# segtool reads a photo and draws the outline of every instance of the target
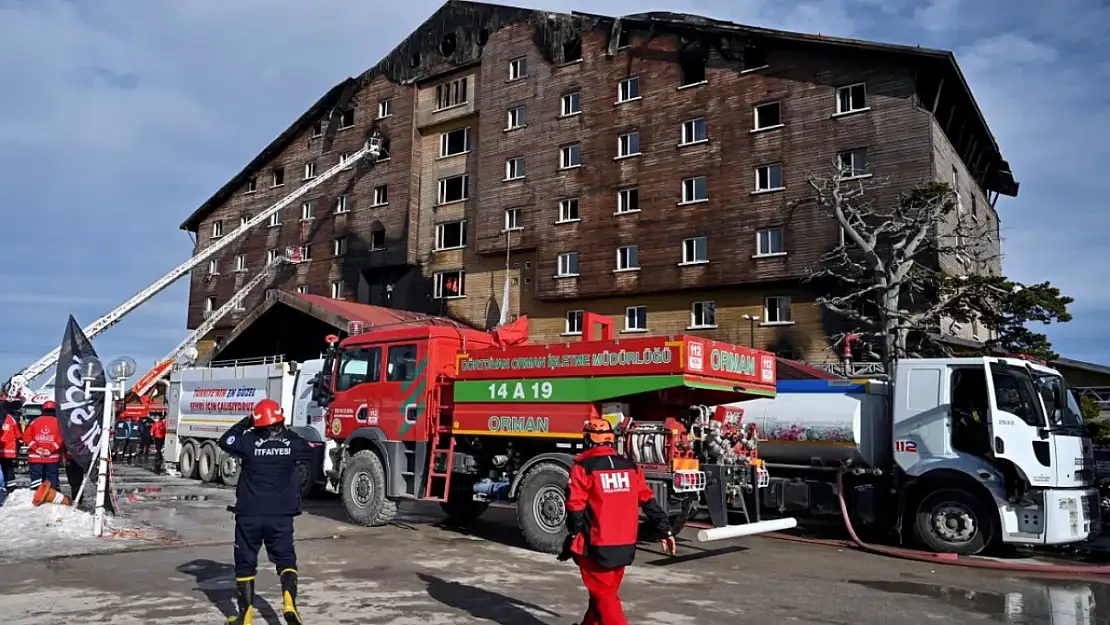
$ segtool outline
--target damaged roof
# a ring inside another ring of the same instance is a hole
[[[565,14],[463,0],[448,1],[375,65],[357,78],[349,78],[336,85],[267,146],[245,167],[189,216],[179,228],[196,233],[204,217],[223,203],[273,158],[279,155],[298,135],[320,119],[345,106],[357,87],[383,75],[398,84],[410,84],[444,73],[444,68],[434,69],[435,63],[422,68],[419,57],[428,52],[440,54],[438,48],[444,32],[458,32],[479,45],[458,45],[447,61],[454,67],[468,65],[480,59],[480,52],[474,53],[489,33],[511,24],[530,21],[538,25],[537,47],[549,47],[560,39],[558,28],[552,21],[576,19],[586,28],[604,27],[611,29],[616,21],[646,26],[657,31],[694,29],[718,31],[722,35],[772,42],[827,46],[900,57],[923,69],[934,71],[947,82],[957,84],[970,107],[995,164],[991,185],[1001,193],[1016,196],[1018,186],[952,52],[948,51],[754,27],[695,15],[666,12],[651,12],[615,17],[576,12]],[[329,127],[328,137],[335,131]]]

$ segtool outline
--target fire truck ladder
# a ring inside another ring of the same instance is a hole
[[[176,346],[149,372],[132,387],[131,392],[141,397],[153,387],[170,369],[177,360],[202,337],[212,330],[220,320],[239,308],[250,293],[267,279],[278,267],[287,263],[296,264],[302,261],[299,251],[289,247],[284,256],[280,256],[266,265],[263,269],[242,287],[223,305],[214,311],[206,312],[205,321]]]
[[[375,132],[359,150],[252,218],[228,235],[220,238],[113,310],[82,329],[90,340],[121,321],[124,317],[198,266],[220,253],[255,227],[268,221],[270,217],[344,171],[353,167],[363,158],[370,157],[371,162],[376,162],[382,151],[382,138]],[[30,382],[56,364],[61,351],[59,346],[12,378],[14,383],[26,388]]]
[[[430,439],[428,472],[424,499],[429,501],[444,502],[448,499],[453,468],[453,453],[456,442],[453,432],[453,415],[448,411],[444,410],[441,404],[441,396],[442,380],[437,380],[429,394],[428,409],[434,416],[430,424]]]

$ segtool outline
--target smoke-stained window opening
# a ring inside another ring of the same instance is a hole
[[[421,66],[421,57],[420,53],[413,53],[410,58],[409,61],[410,66],[414,68]]]
[[[580,37],[576,36],[566,40],[562,45],[563,61],[567,63],[578,61],[582,59],[582,42]]]
[[[457,38],[454,32],[450,33],[447,33],[439,45],[439,51],[442,56],[451,56],[457,49]]]
[[[484,46],[488,43],[489,37],[489,29],[483,28],[478,31],[477,35],[476,40],[479,46]]]
[[[767,51],[764,46],[756,44],[748,44],[743,49],[743,56],[742,60],[743,70],[752,70],[768,66],[767,57]]]
[[[679,61],[681,73],[681,86],[687,86],[701,83],[706,81],[707,54],[704,48],[698,43],[691,43],[683,48],[679,54]]]
[[[618,38],[618,49],[628,47],[631,45],[631,29],[626,26],[622,26],[619,31]]]

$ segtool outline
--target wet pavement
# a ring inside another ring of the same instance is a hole
[[[1038,581],[991,573],[889,559],[831,547],[786,542],[757,537],[702,545],[688,531],[675,559],[644,549],[628,572],[622,593],[631,622],[649,625],[771,623],[881,625],[930,622],[1077,625],[1110,624],[1110,585],[1092,580]],[[433,504],[404,505],[397,523],[380,529],[347,525],[338,501],[311,501],[297,523],[303,614],[308,622],[417,624],[426,625],[458,623],[567,624],[579,621],[585,600],[575,566],[522,548],[511,509],[493,508],[468,532],[439,526],[438,507]],[[117,542],[112,553],[42,557],[0,567],[0,608],[7,625],[43,625],[77,621],[118,624],[215,622],[232,607],[231,518],[225,507],[234,500],[230,489],[148,473],[137,467],[116,467],[123,514],[129,522],[173,527],[181,544],[143,545],[143,552]],[[280,623],[270,606],[278,604],[277,580],[272,571],[260,574],[257,603],[264,622]]]
[[[769,623],[883,625],[894,623],[983,623],[1085,625],[1110,623],[1110,585],[1082,580],[1042,582],[975,571],[895,560],[827,547],[756,538],[701,545],[687,532],[674,559],[645,548],[627,574],[622,593],[631,622],[646,625]],[[458,623],[567,624],[579,621],[585,600],[575,566],[521,548],[511,509],[491,509],[469,532],[439,526],[435,505],[404,506],[399,523],[383,528],[347,527],[346,531],[324,538],[320,529],[339,522],[319,513],[341,513],[336,502],[325,502],[297,521],[302,613],[307,622],[434,625]],[[231,544],[226,539],[220,544],[167,547],[154,550],[32,560],[0,568],[0,608],[7,625],[54,625],[59,622],[110,622],[114,624],[217,622],[232,604]],[[265,622],[279,624],[271,609],[278,604],[277,578],[271,569],[260,573],[257,604]]]

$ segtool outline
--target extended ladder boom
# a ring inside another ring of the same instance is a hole
[[[220,320],[229,314],[245,301],[246,297],[267,278],[272,270],[285,263],[295,263],[299,261],[288,254],[271,262],[241,288],[222,306],[209,314],[203,322],[180,343],[176,346],[162,359],[158,361],[155,369],[168,369],[167,364],[172,365],[186,350],[214,328]],[[144,395],[163,376],[143,376],[130,391],[139,396]]]
[[[269,220],[270,216],[281,210],[345,170],[354,167],[362,158],[369,157],[375,162],[382,152],[382,139],[375,133],[361,149],[319,175],[252,218],[228,235],[220,238],[188,260],[113,310],[83,329],[84,333],[90,340],[117,323],[129,313],[188,273],[197,266],[218,254],[251,229]],[[26,368],[12,379],[17,383],[26,385],[55,364],[60,354],[60,345],[38,361]]]

